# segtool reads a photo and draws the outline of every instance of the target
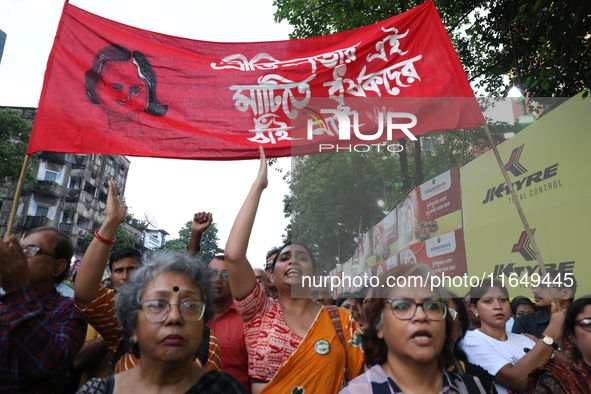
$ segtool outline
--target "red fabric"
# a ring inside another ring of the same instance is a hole
[[[218,317],[213,317],[207,325],[215,332],[218,339],[220,348],[222,363],[223,366],[222,371],[231,375],[235,378],[248,389],[250,389],[248,370],[248,355],[245,342],[243,324],[242,319],[237,311],[233,301],[230,307]]]
[[[371,114],[382,108],[394,112],[409,112],[417,116],[417,125],[409,130],[415,135],[454,128],[470,128],[485,122],[462,67],[431,0],[409,11],[373,25],[333,35],[299,40],[255,43],[219,43],[191,40],[145,31],[96,16],[66,2],[48,63],[40,102],[28,150],[28,154],[41,150],[77,153],[103,153],[139,156],[221,160],[255,158],[262,143],[269,157],[318,152],[318,142],[338,142],[327,114],[321,114],[326,129],[318,131],[308,140],[306,125],[324,109],[337,108],[359,113],[359,123],[372,130]],[[103,59],[111,59],[103,50],[114,44],[124,47],[125,60],[100,62],[95,57],[103,52]],[[401,130],[394,130],[391,140],[405,137]],[[150,65],[137,68],[143,56]],[[387,140],[385,131],[382,137],[367,143]],[[130,51],[139,52],[129,61]],[[93,62],[97,73],[92,74]]]

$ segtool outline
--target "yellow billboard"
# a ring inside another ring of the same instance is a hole
[[[591,99],[573,98],[547,114],[513,137],[498,146],[499,152],[529,223],[546,266],[550,269],[559,269],[566,273],[574,274],[578,282],[577,296],[591,294],[591,285],[587,279],[591,277],[591,259],[588,251],[591,217]],[[462,168],[460,172],[463,220],[468,275],[483,278],[495,278],[503,280],[511,296],[522,295],[531,296],[532,275],[539,273],[538,266],[514,203],[492,151],[488,151]]]

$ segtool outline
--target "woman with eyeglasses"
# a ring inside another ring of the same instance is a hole
[[[349,313],[333,305],[320,305],[309,299],[309,289],[302,286],[305,277],[313,278],[318,272],[314,255],[304,243],[290,242],[281,247],[271,265],[273,280],[279,296],[277,300],[268,297],[263,286],[258,284],[246,255],[249,240],[261,195],[267,184],[267,164],[262,147],[258,174],[232,227],[225,249],[225,256],[230,286],[236,307],[244,322],[245,336],[249,359],[249,374],[253,380],[252,389],[253,394],[297,393],[314,394],[337,394],[345,382],[357,376],[363,365],[363,354],[360,348],[360,339],[356,324]]]
[[[470,362],[481,366],[494,376],[497,393],[504,394],[519,392],[527,390],[528,384],[527,376],[533,370],[550,361],[555,349],[562,336],[562,325],[564,318],[564,311],[553,313],[549,324],[544,333],[544,340],[539,340],[535,342],[526,336],[512,333],[506,331],[506,323],[511,316],[511,309],[507,289],[498,281],[483,280],[479,285],[471,288],[470,293],[470,306],[474,314],[480,317],[481,327],[477,330],[467,332],[461,344]]]
[[[554,394],[585,393],[591,391],[591,294],[570,303],[564,319],[564,341],[569,345],[572,356],[572,362],[550,363],[535,371],[530,376],[530,389],[537,383],[532,391],[536,394]]]
[[[176,252],[165,251],[154,253],[117,292],[116,307],[117,316],[125,333],[131,338],[133,353],[142,360],[140,365],[111,377],[104,379],[92,379],[77,392],[84,394],[96,393],[113,394],[136,392],[147,393],[155,392],[199,394],[204,393],[248,393],[244,387],[228,374],[218,371],[208,371],[192,362],[201,342],[204,323],[213,315],[210,276],[192,257]]]
[[[341,391],[341,394],[375,394],[420,393],[430,394],[443,393],[486,393],[477,378],[466,375],[461,376],[446,370],[452,364],[452,356],[450,346],[453,323],[447,307],[445,294],[441,288],[431,288],[428,266],[422,264],[402,264],[390,270],[380,278],[380,285],[373,289],[373,300],[366,308],[367,319],[362,340],[367,363],[371,368],[355,379]]]

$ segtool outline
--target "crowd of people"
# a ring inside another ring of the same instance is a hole
[[[74,250],[68,235],[50,226],[32,230],[19,242],[13,235],[0,244],[0,393],[248,393],[261,394],[460,393],[588,393],[591,386],[591,295],[575,299],[577,283],[533,287],[533,302],[524,295],[510,301],[508,292],[501,282],[485,280],[460,297],[442,288],[431,288],[426,281],[405,281],[409,286],[387,287],[387,278],[429,278],[429,266],[422,264],[401,264],[380,276],[380,285],[365,292],[340,294],[336,301],[329,289],[309,289],[305,297],[293,290],[302,286],[302,277],[320,274],[312,249],[296,241],[269,250],[263,267],[253,269],[246,254],[261,195],[267,186],[267,165],[262,148],[259,170],[228,236],[224,254],[205,262],[200,260],[200,239],[212,222],[212,214],[202,212],[194,215],[187,253],[162,251],[145,254],[130,248],[112,250],[116,231],[124,221],[127,208],[120,203],[115,183],[110,181],[104,220],[75,271],[73,298],[63,296],[57,289],[69,273]],[[558,271],[548,271],[551,278],[564,274]],[[108,266],[109,282],[102,280]]]

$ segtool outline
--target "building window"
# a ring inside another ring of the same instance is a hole
[[[113,167],[109,164],[106,164],[105,169],[105,170],[109,175],[113,176],[115,172]]]
[[[58,173],[53,171],[46,170],[44,176],[44,180],[47,181],[56,182],[57,177]]]
[[[49,211],[49,207],[37,206],[35,216],[36,216],[48,217]]]
[[[89,182],[87,181],[85,184],[84,191],[85,191],[89,194],[94,197],[96,193],[96,187]]]
[[[82,228],[88,230],[91,228],[92,222],[91,220],[79,215],[78,218],[77,225]]]
[[[99,200],[104,203],[106,204],[107,200],[107,193],[103,192],[104,191],[99,191]]]
[[[71,223],[72,219],[70,216],[70,212],[66,211],[63,211],[62,214],[62,218],[61,223]]]
[[[78,189],[80,184],[80,179],[74,178],[71,177],[69,183],[68,188],[74,189]]]

